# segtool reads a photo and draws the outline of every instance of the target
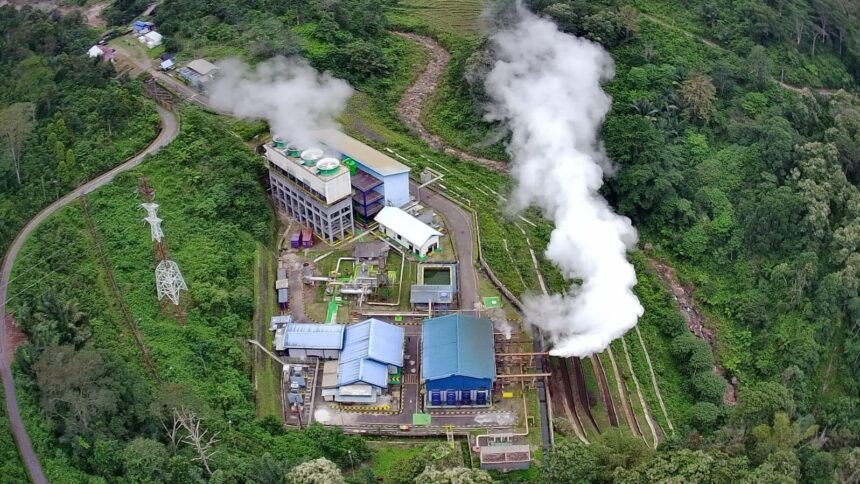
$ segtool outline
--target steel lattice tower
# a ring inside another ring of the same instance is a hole
[[[177,264],[171,260],[161,260],[156,268],[156,282],[158,299],[162,300],[165,296],[169,298],[173,304],[179,305],[179,290],[188,290],[187,286]]]

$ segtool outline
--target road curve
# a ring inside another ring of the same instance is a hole
[[[412,33],[394,32],[394,34],[408,39],[427,49],[431,55],[431,59],[427,66],[413,83],[406,90],[398,106],[398,115],[411,131],[433,148],[460,159],[479,164],[493,171],[504,173],[509,170],[508,164],[504,162],[475,156],[464,151],[451,147],[440,137],[434,134],[423,124],[421,116],[424,105],[431,94],[435,91],[439,81],[450,59],[450,54],[436,41],[428,37]]]
[[[475,266],[474,242],[476,238],[472,215],[457,204],[429,189],[420,190],[420,203],[431,208],[444,217],[449,231],[449,236],[455,241],[454,245],[459,264],[458,271],[458,287],[460,308],[466,310],[473,310],[478,300],[478,290],[477,273]],[[409,182],[413,193],[418,192],[416,182]]]
[[[158,106],[157,108],[161,121],[161,129],[157,137],[142,151],[122,164],[85,183],[43,209],[22,228],[7,251],[0,267],[0,317],[5,316],[8,286],[12,269],[16,258],[22,246],[31,233],[48,217],[61,208],[71,203],[80,197],[110,182],[117,174],[133,169],[142,163],[147,155],[153,154],[174,140],[179,132],[179,123],[174,114]],[[5,346],[5,324],[0,324],[0,376],[4,386],[6,410],[10,423],[10,427],[23,461],[32,480],[38,484],[48,483],[34,450],[22,420],[18,406],[11,368],[11,355],[3,354]]]

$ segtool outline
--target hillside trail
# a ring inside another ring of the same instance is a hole
[[[656,16],[639,11],[642,17],[658,25],[681,33],[690,38],[698,41],[713,48],[726,52],[730,51],[714,41],[700,35],[696,34]],[[776,80],[777,84],[783,88],[794,92],[802,94],[808,90],[822,96],[832,96],[842,89],[822,88],[812,88],[800,85],[788,83],[782,80]],[[860,99],[855,94],[850,94],[856,99]]]
[[[174,114],[160,107],[156,107],[161,120],[161,130],[153,141],[139,153],[121,164],[81,185],[43,209],[30,220],[20,231],[8,249],[0,267],[0,314],[5,316],[9,282],[13,266],[19,252],[27,239],[36,228],[53,213],[75,201],[83,195],[111,182],[117,174],[133,169],[142,163],[148,155],[155,153],[175,139],[179,132],[179,122]],[[35,453],[21,417],[16,395],[15,384],[11,370],[11,355],[6,353],[12,348],[7,341],[7,324],[0,324],[0,373],[5,393],[6,412],[12,434],[16,442],[22,460],[32,480],[38,484],[47,483],[47,479]]]
[[[407,89],[398,106],[398,115],[410,130],[434,149],[464,160],[476,163],[496,172],[505,173],[509,171],[509,165],[505,162],[479,157],[450,146],[440,137],[432,132],[423,124],[422,115],[422,110],[429,98],[437,88],[440,78],[444,73],[450,59],[450,54],[437,42],[431,38],[417,34],[402,32],[393,32],[394,34],[408,39],[427,49],[431,55],[431,60],[415,81]]]
[[[708,342],[714,352],[716,352],[716,336],[714,330],[709,327],[706,319],[697,308],[693,293],[694,289],[693,285],[682,285],[678,279],[675,269],[665,262],[647,256],[648,263],[657,273],[662,282],[671,292],[675,301],[677,308],[681,313],[687,324],[688,329],[697,337]],[[723,399],[726,404],[731,405],[736,404],[739,381],[734,376],[727,384]],[[725,375],[724,369],[715,364],[714,371],[721,376]]]

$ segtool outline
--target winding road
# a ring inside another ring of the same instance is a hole
[[[5,315],[8,288],[11,272],[18,253],[29,236],[44,220],[57,211],[75,201],[80,197],[112,181],[117,174],[133,169],[142,163],[148,155],[155,153],[175,139],[179,132],[179,122],[174,114],[160,107],[156,107],[162,122],[159,134],[144,150],[113,169],[81,185],[43,209],[24,226],[13,241],[5,255],[0,268],[0,315]],[[33,481],[38,484],[48,483],[25,429],[18,406],[11,366],[11,355],[4,354],[6,333],[6,324],[0,324],[0,374],[2,378],[5,395],[6,410],[10,423],[10,427],[22,459]]]

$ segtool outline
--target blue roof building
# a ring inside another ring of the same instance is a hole
[[[424,320],[422,328],[422,351],[421,378],[426,388],[427,406],[454,405],[489,405],[492,386],[496,378],[493,326],[491,320],[459,314],[453,314]]]
[[[396,373],[398,368],[403,366],[404,331],[402,327],[394,325],[375,319],[369,319],[346,327],[343,348],[340,357],[337,385],[339,387],[364,384],[382,389],[387,388],[389,373]]]
[[[344,344],[345,326],[337,324],[324,324],[312,323],[308,324],[290,323],[283,327],[283,338],[278,340],[280,331],[275,336],[276,350],[284,352],[288,357],[304,358],[311,356],[330,359],[339,357]]]

